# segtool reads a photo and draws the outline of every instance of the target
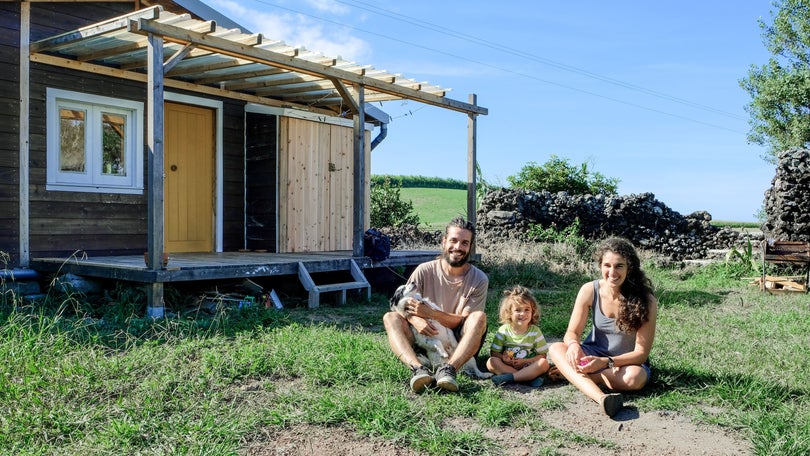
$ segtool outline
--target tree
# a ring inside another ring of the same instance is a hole
[[[371,226],[376,228],[389,227],[398,227],[404,224],[419,225],[419,216],[413,213],[413,205],[411,201],[402,201],[400,195],[400,186],[392,183],[387,177],[381,184],[377,183],[372,183],[370,190],[370,220]]]
[[[759,67],[753,64],[750,68],[747,79],[740,80],[741,87],[749,93],[752,99],[746,109],[750,116],[751,129],[747,137],[750,142],[768,147],[768,160],[774,163],[779,152],[793,148],[802,148],[810,145],[810,0],[775,0],[773,6],[778,9],[773,14],[773,24],[769,25],[760,19],[759,24],[763,31],[763,41],[768,50],[773,54],[768,63]]]
[[[615,195],[617,192],[618,178],[607,178],[599,172],[591,172],[586,162],[578,166],[571,165],[568,159],[562,158],[552,154],[548,161],[540,167],[534,162],[529,162],[522,168],[517,176],[510,176],[506,179],[512,187],[536,191],[546,190],[553,193],[563,191],[572,195],[579,194],[592,194]]]

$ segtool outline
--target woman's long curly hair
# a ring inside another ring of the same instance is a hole
[[[628,267],[626,277],[620,288],[622,298],[619,309],[617,324],[620,330],[624,332],[629,332],[637,330],[649,319],[649,308],[654,291],[652,283],[640,267],[640,259],[632,243],[626,239],[618,237],[613,237],[605,240],[598,246],[593,255],[601,271],[601,263],[605,253],[610,252],[619,255],[625,259]]]

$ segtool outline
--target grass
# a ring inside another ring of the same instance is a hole
[[[428,230],[444,230],[448,221],[457,216],[467,216],[467,190],[432,188],[404,187],[400,189],[401,200],[413,202],[414,211],[420,218],[420,222],[427,225]]]
[[[371,302],[354,302],[342,307],[227,310],[211,318],[180,317],[154,321],[131,316],[99,318],[81,306],[29,305],[7,294],[0,310],[0,392],[0,454],[238,454],[247,442],[261,440],[269,432],[306,425],[324,426],[392,442],[428,454],[502,454],[503,449],[480,430],[493,427],[529,426],[533,440],[543,445],[542,454],[553,454],[566,441],[592,452],[611,447],[611,442],[573,433],[542,420],[543,412],[565,406],[553,397],[532,408],[505,390],[460,376],[461,394],[426,394],[415,396],[407,390],[408,373],[390,352],[379,320],[386,309],[386,297],[374,294]],[[630,398],[641,411],[676,410],[706,425],[718,426],[745,436],[758,455],[810,454],[810,357],[806,349],[810,318],[806,294],[768,295],[740,280],[740,270],[721,264],[685,269],[657,267],[652,256],[644,261],[661,301],[657,334],[652,356],[655,372],[651,388]],[[564,245],[541,244],[531,247],[507,245],[484,254],[483,268],[492,278],[488,304],[491,336],[497,326],[496,307],[502,290],[518,282],[534,289],[542,308],[541,328],[549,339],[558,339],[563,334],[578,285],[595,276],[592,268]],[[447,421],[471,423],[467,426],[446,425]]]

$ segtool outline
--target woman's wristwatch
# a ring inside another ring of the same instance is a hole
[[[612,357],[608,356],[607,359],[607,368],[611,369],[614,368],[615,363]]]

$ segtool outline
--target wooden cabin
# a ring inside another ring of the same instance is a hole
[[[0,251],[7,254],[6,270],[57,271],[140,282],[149,287],[149,315],[163,316],[163,283],[178,281],[291,274],[299,277],[310,294],[310,306],[317,306],[319,292],[368,287],[362,271],[371,267],[417,263],[435,256],[435,252],[398,252],[380,265],[363,256],[363,234],[368,227],[370,144],[386,129],[387,115],[367,103],[409,99],[468,115],[468,142],[469,218],[474,220],[476,117],[487,112],[470,96],[467,103],[445,97],[445,90],[355,63],[295,48],[244,29],[198,0],[77,2],[44,0],[0,1],[0,123]],[[317,285],[310,274],[337,269],[351,271],[353,279],[343,284]]]

